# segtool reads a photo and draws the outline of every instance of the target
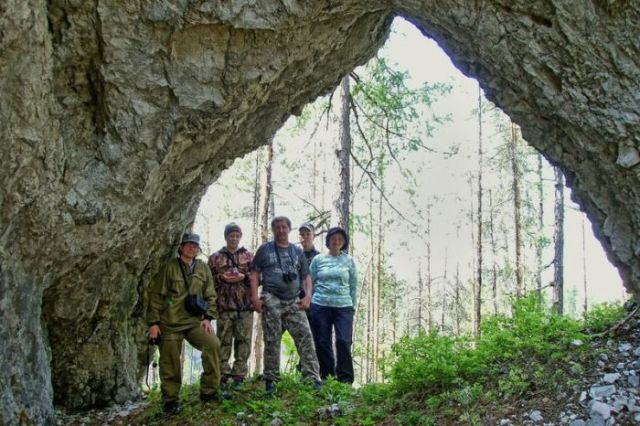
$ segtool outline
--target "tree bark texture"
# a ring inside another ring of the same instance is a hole
[[[543,169],[543,164],[542,157],[539,153],[537,156],[537,170],[538,180],[537,184],[538,194],[538,234],[536,240],[536,289],[539,297],[542,298],[542,279],[543,263],[542,258],[543,246],[542,239],[544,235],[544,192]]]
[[[515,294],[517,298],[523,297],[525,293],[523,271],[522,246],[522,228],[521,213],[522,209],[521,202],[521,174],[520,167],[518,163],[518,138],[516,126],[513,122],[511,125],[510,154],[512,170],[512,191],[513,203],[515,246]]]
[[[560,169],[554,167],[555,179],[555,193],[554,214],[555,218],[554,225],[554,271],[553,294],[552,300],[555,311],[559,314],[563,314],[564,298],[564,182],[563,175]]]
[[[480,86],[478,89],[478,161],[477,184],[477,230],[476,245],[477,261],[476,282],[474,298],[474,335],[478,338],[480,334],[482,303],[482,293],[483,279],[482,275],[483,269],[483,216],[482,203],[483,199],[482,195],[483,191],[482,183],[483,163],[482,138],[482,92]]]
[[[337,225],[348,231],[349,229],[350,205],[351,192],[350,181],[350,164],[351,142],[350,117],[351,105],[350,85],[349,76],[347,75],[341,79],[340,90],[339,129],[339,149],[336,153],[338,158],[339,170],[339,194],[336,200],[336,209],[338,213]]]
[[[492,273],[491,277],[493,310],[493,314],[497,316],[498,310],[498,298],[497,285],[498,281],[497,272],[497,245],[495,236],[494,221],[494,207],[493,202],[492,191],[490,190],[488,191],[489,201],[489,229],[491,245],[492,261]]]

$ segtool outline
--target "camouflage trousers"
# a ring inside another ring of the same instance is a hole
[[[320,381],[319,365],[309,324],[305,312],[300,310],[297,304],[298,298],[289,301],[280,299],[269,293],[264,292],[262,296],[263,302],[262,321],[264,341],[264,380],[275,380],[279,378],[282,331],[287,330],[292,337],[301,360],[301,371],[303,376],[316,381]]]
[[[221,346],[220,353],[221,373],[223,377],[228,376],[246,376],[248,369],[247,364],[251,349],[251,340],[253,324],[253,311],[220,311],[217,323],[217,331]],[[229,362],[231,355],[233,349],[234,366],[230,366]]]

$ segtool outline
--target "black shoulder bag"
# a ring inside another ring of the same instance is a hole
[[[185,308],[190,315],[197,316],[202,316],[206,314],[208,307],[208,302],[198,295],[194,295],[190,293],[190,286],[188,281],[181,261],[177,259],[183,278],[187,291],[187,296],[185,300]]]

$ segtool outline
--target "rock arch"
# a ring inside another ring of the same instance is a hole
[[[0,8],[0,120],[0,177],[0,356],[4,367],[0,373],[0,423],[44,422],[52,418],[52,397],[71,408],[125,400],[137,394],[137,336],[141,336],[142,292],[160,257],[169,252],[179,234],[192,221],[202,192],[232,160],[266,142],[291,112],[335,86],[342,75],[369,58],[384,41],[393,15],[402,15],[442,45],[463,72],[480,80],[486,95],[505,110],[522,128],[525,138],[565,172],[574,197],[587,213],[611,261],[616,265],[628,289],[640,295],[640,228],[639,157],[640,6],[631,1],[589,0],[578,6],[556,1],[482,0],[476,2],[400,0],[387,1],[235,0],[139,0],[130,2],[62,0],[8,0]]]

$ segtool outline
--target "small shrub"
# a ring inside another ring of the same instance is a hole
[[[415,410],[409,410],[408,412],[402,413],[398,415],[396,421],[399,425],[404,426],[431,426],[436,424],[435,420],[429,416],[426,416],[423,412]]]
[[[588,310],[584,320],[585,329],[593,333],[603,332],[612,326],[618,321],[622,320],[625,315],[625,310],[622,304],[618,303],[604,303],[593,306],[590,310]]]
[[[514,305],[512,317],[501,315],[485,318],[482,325],[480,338],[475,341],[468,337],[457,337],[423,333],[414,338],[404,337],[393,348],[388,362],[391,385],[397,395],[409,395],[426,400],[427,406],[433,409],[445,402],[453,400],[464,406],[471,406],[487,395],[495,396],[489,390],[494,389],[501,395],[519,395],[525,392],[546,387],[555,387],[563,379],[551,373],[550,366],[568,361],[574,352],[585,349],[569,345],[573,339],[587,339],[581,332],[582,324],[568,317],[557,315],[547,308],[533,295],[517,301]]]
[[[368,384],[364,386],[360,389],[361,394],[364,402],[370,405],[373,405],[382,403],[389,398],[392,389],[390,387],[383,384],[378,384],[374,383],[372,384]]]
[[[465,424],[475,426],[480,426],[482,423],[479,414],[475,413],[472,413],[467,411],[462,414],[459,419],[462,424]]]
[[[416,393],[441,392],[451,388],[460,386],[473,379],[480,373],[481,367],[478,363],[473,349],[468,338],[462,337],[443,336],[433,332],[428,334],[423,333],[414,338],[405,337],[392,348],[390,378],[396,391],[400,393]]]
[[[482,323],[482,336],[478,344],[478,350],[484,362],[496,363],[502,361],[528,360],[532,358],[545,359],[562,353],[572,340],[584,338],[580,331],[580,323],[568,317],[557,315],[546,308],[533,296],[518,300],[513,306],[513,317],[509,318],[503,315],[489,317]]]

